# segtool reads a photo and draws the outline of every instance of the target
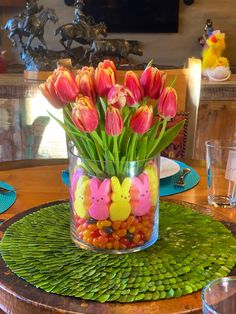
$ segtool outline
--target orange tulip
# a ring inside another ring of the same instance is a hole
[[[147,67],[143,72],[140,79],[140,82],[143,87],[144,91],[144,96],[147,96],[153,99],[157,99],[160,95],[161,89],[163,88],[165,77],[156,67]]]
[[[87,132],[91,132],[95,130],[97,128],[98,124],[98,114],[93,102],[91,98],[87,96],[79,96],[77,97],[75,106],[72,111],[72,117],[74,124],[78,127],[80,131]]]
[[[177,94],[174,88],[170,87],[166,87],[162,92],[159,99],[158,104],[158,111],[159,115],[163,118],[168,118],[168,119],[172,118],[176,115],[177,109]]]
[[[140,82],[138,77],[135,72],[131,71],[127,71],[125,75],[124,81],[124,85],[131,91],[132,95],[131,98],[128,94],[127,100],[127,104],[130,106],[134,105],[134,104],[139,102],[143,99],[144,93],[143,88]]]
[[[153,110],[152,106],[144,105],[142,105],[136,110],[131,118],[130,122],[130,126],[134,133],[143,134],[148,131],[152,124],[153,114]]]
[[[94,102],[96,101],[95,81],[94,75],[95,73],[95,71],[93,67],[89,67],[85,66],[83,68],[78,70],[76,76],[76,81],[79,87],[80,93],[84,95],[85,96],[91,97]]]
[[[40,85],[39,87],[41,91],[43,94],[53,106],[57,108],[61,108],[65,106],[67,103],[74,102],[78,94],[79,90],[79,89],[75,80],[75,78],[72,72],[71,72],[67,69],[63,67],[58,67],[58,68],[54,70],[53,74],[49,77],[45,83]]]
[[[105,125],[105,129],[107,134],[113,136],[119,135],[122,131],[123,127],[123,121],[120,112],[117,108],[110,106],[109,106],[106,111]]]
[[[116,84],[116,70],[115,66],[113,62],[109,60],[105,60],[104,62],[100,62],[98,66],[95,71],[95,84],[97,92],[98,95],[102,97],[107,96],[108,93],[112,86]]]
[[[131,95],[131,92],[126,88],[122,85],[116,84],[109,90],[108,95],[108,105],[112,105],[114,107],[119,109],[123,108],[126,104],[128,95],[132,96]]]

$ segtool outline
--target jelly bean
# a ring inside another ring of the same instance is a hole
[[[110,227],[112,224],[112,222],[108,220],[104,220],[103,222],[102,220],[103,226],[104,227]]]
[[[93,230],[97,230],[97,228],[96,224],[88,224],[88,225],[87,229],[93,231]]]
[[[120,229],[116,231],[117,235],[120,237],[124,237],[126,235],[127,231],[126,229]]]
[[[121,222],[122,221],[117,221],[119,220],[115,221],[114,221],[112,225],[112,226],[114,230],[118,230],[120,228]]]
[[[120,249],[126,249],[127,248],[125,244],[120,243]]]
[[[127,225],[129,228],[130,224],[131,226],[134,221],[135,217],[132,215],[130,215],[127,220],[126,223],[127,221]]]
[[[108,250],[109,249],[112,249],[113,245],[113,243],[112,242],[108,242],[106,246]]]
[[[87,230],[83,232],[83,234],[84,238],[89,237],[91,232],[90,230]]]
[[[100,236],[98,238],[99,243],[103,243],[107,244],[108,240],[106,237]]]
[[[106,248],[106,244],[101,242],[99,242],[98,245],[99,248],[105,249]]]
[[[136,226],[137,231],[138,230],[142,230],[143,229],[143,225],[139,222]]]
[[[136,218],[138,217],[134,217],[133,223],[132,223],[135,227],[138,223],[140,221]]]
[[[87,220],[88,225],[89,224],[96,224],[97,222],[97,220],[91,217]]]
[[[96,246],[97,248],[98,244],[98,238],[93,238],[92,243],[92,245]]]
[[[132,241],[134,236],[132,233],[127,232],[126,237],[127,240]]]
[[[97,225],[98,229],[102,229],[103,228],[102,221],[97,221]]]
[[[150,224],[149,220],[143,220],[142,222],[143,226],[148,226]]]
[[[119,249],[120,245],[119,241],[117,240],[116,239],[113,243],[114,250],[115,249]]]
[[[83,225],[79,225],[76,230],[78,231],[76,232],[79,232],[83,230]]]
[[[82,223],[86,222],[86,220],[82,218],[77,218],[76,221],[78,224],[84,224]]]
[[[99,229],[95,229],[97,230],[91,231],[90,236],[94,238],[97,237],[99,237],[100,236]]]
[[[107,237],[107,233],[102,229],[99,229],[99,235],[101,235],[103,237]]]
[[[133,240],[133,242],[137,244],[140,240],[141,237],[140,234],[135,234]]]
[[[144,243],[143,239],[142,241],[141,239],[137,244],[140,246],[142,246]]]
[[[112,234],[114,230],[112,227],[104,227],[103,230],[108,234]]]
[[[121,240],[120,238],[120,243],[126,245],[126,247],[128,247],[130,243],[131,242],[126,239],[126,238],[122,238]]]
[[[83,239],[83,231],[82,231],[77,234],[80,239]]]
[[[112,235],[115,240],[119,240],[120,238],[118,234],[116,234],[118,233],[114,231],[112,234]]]
[[[134,233],[136,229],[136,227],[134,226],[130,226],[128,229],[129,233]]]
[[[127,222],[123,221],[122,221],[121,224],[120,228],[123,229],[127,229],[127,225],[128,227]]]
[[[88,226],[87,222],[84,222],[82,225],[84,230],[86,230]]]

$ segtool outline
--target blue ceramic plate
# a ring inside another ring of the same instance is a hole
[[[0,181],[0,187],[6,188],[7,189],[12,191],[6,194],[1,194],[0,192],[0,214],[4,212],[13,205],[16,199],[16,192],[13,187],[6,183],[2,181]]]

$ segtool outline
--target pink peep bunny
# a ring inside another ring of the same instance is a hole
[[[131,196],[131,203],[132,213],[137,216],[142,216],[148,213],[151,208],[151,200],[149,184],[148,176],[146,174],[142,173],[139,177],[135,177],[132,179]]]
[[[109,207],[111,200],[111,184],[110,179],[106,179],[101,182],[100,180],[96,178],[92,178],[90,181],[91,196],[90,197],[92,203],[89,209],[89,215],[93,218],[97,220],[103,220],[108,218],[109,216]]]

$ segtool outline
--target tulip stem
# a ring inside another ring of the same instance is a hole
[[[163,120],[163,122],[162,127],[157,139],[154,144],[151,148],[149,152],[148,153],[148,157],[152,156],[151,155],[155,150],[162,138],[165,132],[168,120],[167,118]]]
[[[114,136],[113,139],[113,153],[115,161],[116,170],[117,176],[119,172],[119,153],[117,140],[117,136]]]
[[[133,133],[131,143],[130,151],[129,158],[130,156],[130,161],[133,161],[135,158],[134,159],[135,155],[135,148],[138,136],[138,135],[137,133]]]

